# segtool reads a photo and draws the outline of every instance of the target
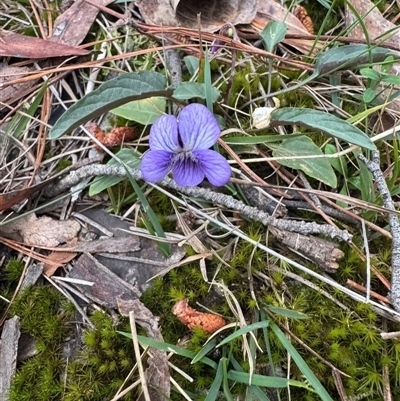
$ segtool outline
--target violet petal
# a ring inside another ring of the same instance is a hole
[[[177,121],[175,117],[171,115],[163,115],[156,120],[153,124],[150,130],[149,144],[151,150],[162,150],[172,152],[178,152],[181,148],[178,139],[178,125]]]
[[[162,180],[168,173],[171,167],[171,163],[174,153],[163,150],[150,150],[143,155],[140,168],[142,173],[142,176],[145,181],[152,182],[157,182]]]
[[[212,150],[195,150],[193,153],[198,160],[200,166],[206,177],[212,185],[219,186],[223,186],[228,182],[231,175],[231,168],[226,159],[221,155],[217,152]]]
[[[201,168],[198,163],[194,160],[188,158],[186,159],[178,159],[174,164],[172,170],[173,177],[176,183],[181,186],[196,186],[204,180],[204,174]]]
[[[184,108],[179,115],[178,120],[178,127],[179,133],[183,146],[184,150],[188,151],[196,149],[207,149],[214,145],[217,141],[221,131],[217,121],[212,113],[204,106],[200,104],[194,103]]]

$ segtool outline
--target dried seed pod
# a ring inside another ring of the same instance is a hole
[[[198,327],[203,329],[207,333],[211,334],[218,330],[226,324],[225,320],[221,317],[213,314],[200,312],[188,306],[188,300],[184,299],[176,302],[171,312],[178,317],[177,318],[191,330]]]
[[[299,5],[298,5],[294,8],[293,13],[299,20],[303,25],[305,27],[309,34],[313,35],[314,33],[314,28],[312,19],[309,16],[306,10],[303,6]]]
[[[93,122],[90,122],[86,124],[85,127],[95,138],[101,142],[103,142],[105,135],[101,128],[97,124]]]
[[[109,148],[120,145],[124,142],[132,140],[136,138],[136,132],[135,128],[131,127],[117,127],[112,129],[110,133],[106,134],[102,131],[100,127],[95,123],[87,123],[86,127],[94,136],[100,142],[105,146]],[[97,150],[101,151],[100,147],[96,146]]]

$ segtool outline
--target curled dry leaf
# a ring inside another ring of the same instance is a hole
[[[222,327],[226,325],[225,321],[222,317],[210,313],[206,313],[200,312],[188,306],[188,300],[184,299],[176,302],[172,310],[172,313],[177,316],[178,319],[190,329],[198,328],[202,328],[205,332],[211,334],[217,331]]]
[[[271,118],[271,113],[275,110],[280,107],[280,102],[278,98],[274,97],[273,96],[274,106],[275,107],[259,107],[254,110],[252,116],[253,122],[253,126],[257,129],[263,129],[269,127]]]
[[[76,257],[78,253],[72,252],[62,252],[56,251],[52,252],[47,256],[43,266],[43,273],[48,277],[52,277],[56,271],[59,267],[64,266]]]
[[[107,147],[110,148],[121,145],[123,142],[130,141],[136,138],[136,132],[135,128],[131,127],[118,127],[114,128],[111,132],[107,134],[102,131],[100,127],[95,123],[87,123],[86,127],[94,136],[97,140]],[[97,150],[101,151],[102,149],[96,145]]]
[[[239,24],[246,24],[251,22],[255,16],[257,10],[258,0],[158,0],[137,0],[135,3],[138,7],[146,23],[156,25],[182,26],[187,28],[198,29],[197,15],[200,14],[202,29],[208,31],[215,31],[219,29],[228,21],[234,25]]]

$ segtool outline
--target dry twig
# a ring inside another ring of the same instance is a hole
[[[400,310],[400,225],[396,213],[389,213],[389,223],[391,230],[392,238],[392,268],[391,287],[391,291],[388,296],[392,303],[395,310],[399,312]],[[396,211],[388,188],[384,177],[380,167],[379,151],[372,151],[372,160],[368,160],[364,155],[359,155],[359,159],[365,164],[371,173],[377,185],[378,190],[382,196],[384,206],[391,211]]]
[[[341,230],[328,224],[320,225],[314,222],[310,223],[299,221],[275,218],[264,212],[256,208],[248,206],[228,195],[216,192],[206,188],[194,187],[182,187],[175,183],[175,181],[169,178],[164,178],[159,185],[173,189],[188,196],[199,197],[228,208],[233,209],[253,220],[258,221],[265,225],[305,235],[317,234],[321,234],[341,241],[350,242],[353,236],[346,230]],[[73,171],[58,183],[48,188],[46,193],[48,197],[53,197],[76,185],[88,177],[101,176],[108,176],[127,177],[127,170],[124,166],[96,165],[85,166],[76,171]],[[136,181],[142,178],[140,170],[136,169],[129,169],[129,172]]]

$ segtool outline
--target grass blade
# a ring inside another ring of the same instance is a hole
[[[206,396],[205,401],[214,401],[217,399],[223,378],[223,367],[222,360],[220,360],[214,380],[209,390],[208,391],[207,398]]]
[[[297,351],[289,341],[285,335],[281,330],[275,323],[271,321],[270,323],[270,327],[273,331],[292,358],[300,370],[306,378],[316,393],[320,396],[323,401],[334,401],[330,396],[317,378]]]
[[[219,347],[233,340],[238,337],[251,331],[267,327],[269,325],[269,321],[261,321],[244,327],[236,331],[227,337],[216,346]]]

